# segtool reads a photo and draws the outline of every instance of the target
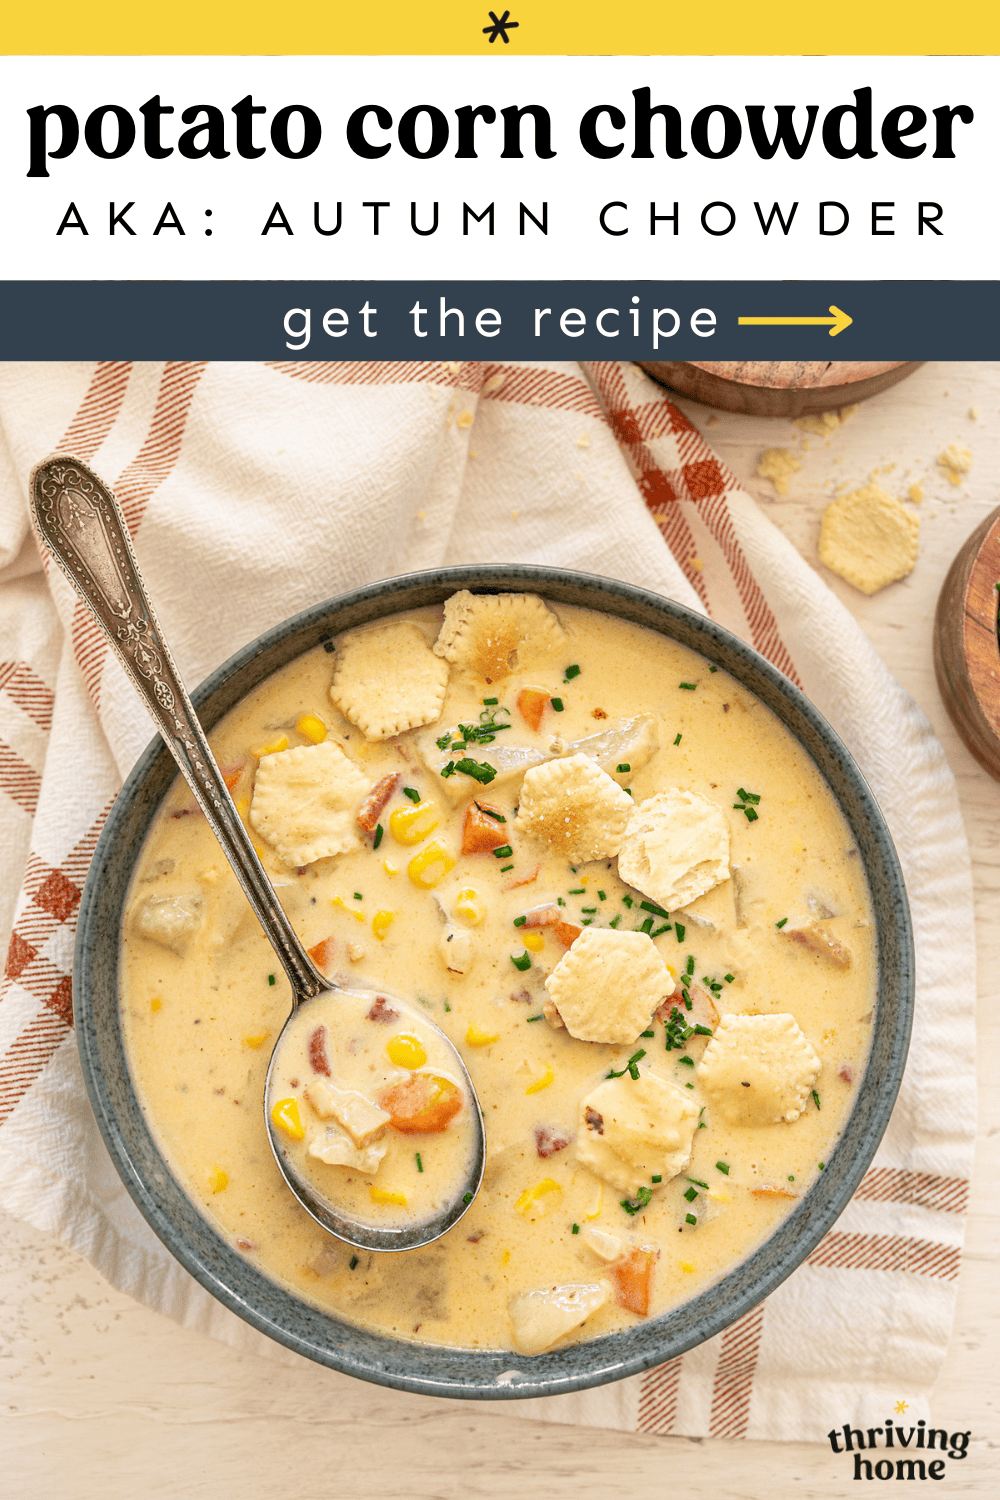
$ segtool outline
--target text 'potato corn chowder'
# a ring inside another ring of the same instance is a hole
[[[867,1053],[875,985],[874,934],[865,877],[842,814],[810,759],[769,711],[723,671],[650,630],[529,595],[460,592],[443,606],[394,617],[328,641],[263,683],[213,731],[215,753],[285,908],[321,970],[369,998],[345,1012],[334,994],[304,1005],[271,1115],[327,1195],[372,1224],[424,1217],[460,1172],[467,1098],[425,1034],[394,1009],[393,995],[414,1001],[459,1047],[484,1107],[488,1154],[483,1188],[465,1216],[440,1242],[400,1254],[358,1253],[321,1231],[287,1191],[268,1146],[262,1101],[269,1056],[290,1008],[288,983],[184,783],[169,792],[137,866],[126,923],[122,1000],[127,1047],[139,1094],[163,1148],[191,1195],[238,1248],[289,1289],[347,1319],[408,1340],[535,1353],[660,1314],[705,1288],[755,1249],[820,1173],[846,1118]]]

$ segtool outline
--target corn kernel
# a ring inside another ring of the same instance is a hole
[[[468,926],[477,926],[484,920],[487,908],[476,889],[471,887],[460,890],[456,899],[454,910],[455,916]]]
[[[537,953],[542,950],[544,946],[544,938],[543,934],[536,932],[526,932],[521,934],[521,940],[525,948]]]
[[[271,1119],[275,1126],[283,1131],[292,1139],[298,1141],[304,1139],[305,1131],[302,1125],[299,1111],[298,1102],[293,1096],[276,1102],[271,1111]]]
[[[229,1180],[227,1174],[223,1169],[216,1167],[209,1174],[208,1180],[210,1189],[214,1193],[218,1193],[224,1190],[228,1185]]]
[[[547,1178],[522,1193],[516,1201],[514,1207],[523,1217],[538,1217],[549,1212],[561,1202],[563,1195],[562,1187],[551,1178]]]
[[[502,1253],[501,1258],[501,1265],[507,1265],[509,1262],[511,1257],[511,1253],[509,1249],[505,1249]]]
[[[363,924],[366,922],[365,914],[355,906],[350,906],[338,895],[331,898],[331,905],[342,909],[349,912],[356,920]]]
[[[371,1184],[369,1189],[370,1199],[375,1204],[400,1206],[404,1207],[408,1204],[405,1194],[384,1189]]]
[[[372,930],[377,939],[384,940],[395,917],[396,912],[388,910],[379,910],[374,916],[372,922]]]
[[[150,1002],[150,1010],[155,1013],[159,1011],[162,1007],[162,998],[157,996],[152,998]]]
[[[417,804],[397,809],[389,816],[389,830],[395,840],[400,844],[411,846],[420,842],[438,827],[440,819],[435,802],[421,802]]]
[[[680,1269],[686,1273],[693,1273],[695,1268],[693,1264],[686,1262],[680,1262]]]
[[[467,1045],[475,1048],[484,1047],[500,1040],[499,1034],[488,1033],[471,1024],[467,1031],[465,1040]]]
[[[397,1066],[412,1070],[422,1067],[427,1059],[426,1051],[419,1039],[411,1034],[401,1033],[393,1037],[386,1046],[386,1052],[391,1062]]]
[[[288,738],[286,734],[280,734],[271,741],[252,750],[251,754],[258,758],[275,753],[279,753],[288,749]]]
[[[455,860],[443,846],[435,842],[428,845],[408,863],[408,874],[412,883],[420,889],[430,889],[437,885],[455,866]]]
[[[328,729],[325,723],[315,715],[309,714],[304,714],[297,721],[295,727],[298,734],[317,744],[325,741],[328,735]]]
[[[388,860],[383,860],[383,867],[388,876],[395,876],[398,872],[398,867],[394,865]]]
[[[585,1219],[592,1220],[598,1218],[602,1212],[603,1200],[603,1184],[599,1184],[597,1190],[597,1195],[594,1206],[592,1211],[585,1213]]]
[[[528,1086],[525,1091],[526,1095],[530,1095],[539,1092],[550,1085],[554,1079],[554,1070],[547,1064],[546,1064],[542,1075]]]
[[[245,1045],[253,1050],[258,1050],[264,1045],[267,1040],[269,1035],[269,1031],[260,1031],[246,1035],[243,1039]]]

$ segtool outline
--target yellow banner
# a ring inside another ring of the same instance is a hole
[[[86,6],[75,0],[50,0],[39,7],[10,3],[3,27],[3,52],[8,55],[108,54],[211,55],[544,55],[643,54],[670,55],[858,55],[993,54],[1000,51],[1000,7],[992,0],[971,0],[963,6],[943,6],[939,0],[899,0],[876,6],[869,0],[841,0],[834,6],[783,0],[755,6],[741,0],[682,6],[662,0],[612,6],[605,0],[510,0],[509,10],[498,0],[386,0],[372,7],[304,1],[296,6],[278,6],[258,0],[172,0],[168,5],[137,5],[134,0],[105,0]]]

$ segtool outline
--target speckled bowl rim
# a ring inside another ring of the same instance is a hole
[[[117,1171],[147,1223],[190,1274],[219,1301],[255,1328],[298,1353],[357,1378],[415,1393],[482,1400],[558,1395],[625,1378],[668,1360],[726,1328],[768,1295],[808,1256],[847,1204],[867,1168],[887,1125],[904,1069],[913,1008],[914,972],[912,932],[904,883],[892,841],[878,806],[847,748],[808,699],[765,659],[724,628],[676,603],[623,582],[564,569],[526,565],[445,568],[400,576],[362,587],[316,605],[270,630],[228,660],[193,693],[195,703],[209,728],[257,683],[328,636],[394,612],[439,603],[458,589],[535,591],[554,602],[590,607],[656,630],[730,673],[775,712],[808,752],[834,793],[857,843],[875,909],[879,977],[871,1051],[856,1102],[823,1173],[776,1232],[719,1282],[670,1312],[619,1332],[531,1357],[495,1350],[460,1350],[410,1343],[349,1324],[293,1295],[268,1277],[205,1218],[183,1191],[153,1138],[134,1091],[122,1043],[118,998],[119,937],[129,880],[149,825],[175,773],[174,762],[157,738],[145,752],[124,785],[100,837],[82,896],[75,958],[74,1003],[79,1052],[93,1110]]]

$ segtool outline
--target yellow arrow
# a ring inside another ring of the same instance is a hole
[[[738,317],[739,325],[755,326],[772,325],[788,326],[803,325],[831,325],[828,332],[832,338],[851,325],[853,320],[849,315],[832,304],[829,309],[831,317],[797,317],[793,316],[781,317]]]

